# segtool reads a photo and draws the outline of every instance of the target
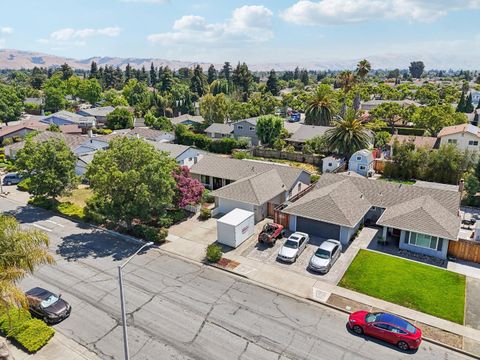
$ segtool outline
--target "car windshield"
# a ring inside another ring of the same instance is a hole
[[[365,321],[368,323],[375,322],[377,318],[382,314],[378,313],[368,313],[366,316]]]
[[[52,294],[48,297],[48,298],[42,301],[41,302],[40,304],[42,308],[47,308],[57,302],[59,299],[56,295]]]
[[[284,246],[289,248],[296,249],[298,248],[298,242],[290,240],[287,240],[284,245]]]
[[[315,256],[320,258],[323,259],[329,259],[330,257],[330,252],[326,250],[320,248],[316,250],[315,255]]]

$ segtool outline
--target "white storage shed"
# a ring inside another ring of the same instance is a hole
[[[254,234],[254,212],[253,212],[237,208],[217,220],[217,242],[235,248]]]

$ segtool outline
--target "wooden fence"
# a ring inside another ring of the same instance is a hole
[[[253,155],[255,156],[267,158],[282,159],[299,162],[311,164],[318,166],[321,166],[323,157],[319,155],[311,154],[303,154],[299,152],[289,152],[281,151],[256,147],[253,150]]]
[[[384,174],[383,173],[385,168],[385,164],[386,164],[385,160],[375,159],[374,162],[374,169],[376,173]]]
[[[453,257],[457,259],[474,262],[476,263],[480,263],[480,242],[475,241],[463,240],[456,241],[449,241],[448,254],[449,257]]]

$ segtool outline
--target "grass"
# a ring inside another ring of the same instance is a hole
[[[465,294],[466,278],[462,275],[442,269],[395,257],[365,250],[360,250],[340,282],[340,286],[419,311],[457,323],[463,324],[464,318]]]
[[[40,197],[36,197],[30,199],[28,203],[48,210],[54,211],[66,216],[74,218],[78,220],[83,221],[85,216],[84,211],[84,206],[80,206],[71,202],[67,201],[60,202],[56,200],[51,200]]]
[[[397,183],[402,184],[411,185],[415,184],[415,181],[413,180],[407,180],[391,178],[387,178],[382,176],[382,177],[379,178],[379,180],[383,180],[384,181]]]
[[[86,202],[93,194],[92,190],[87,186],[83,185],[80,185],[77,189],[73,190],[71,194],[67,196],[59,198],[58,200],[63,203],[64,202],[68,202],[72,204],[76,205],[82,208],[86,206]]]
[[[270,162],[283,164],[291,166],[291,167],[295,167],[300,168],[309,172],[312,174],[320,174],[320,170],[318,166],[311,164],[282,159],[264,158],[262,157],[251,157],[251,159]]]

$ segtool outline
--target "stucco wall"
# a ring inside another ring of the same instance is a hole
[[[457,140],[456,147],[461,150],[478,151],[480,150],[480,139],[472,134],[468,133],[458,133],[460,134],[455,134],[443,136],[441,139],[440,143],[441,145],[448,144],[448,139],[453,139]],[[478,141],[479,145],[475,146],[471,145],[468,145],[469,141]]]
[[[217,204],[217,206],[220,212],[225,214],[236,208],[238,208],[249,211],[254,212],[255,212],[254,206],[251,204],[249,204],[237,201],[226,199],[219,198]]]
[[[440,251],[433,250],[433,249],[416,246],[408,243],[408,232],[402,230],[400,234],[399,248],[418,253],[439,258],[446,259],[447,255],[448,248],[448,244],[449,240],[443,239],[442,243],[442,247]]]

